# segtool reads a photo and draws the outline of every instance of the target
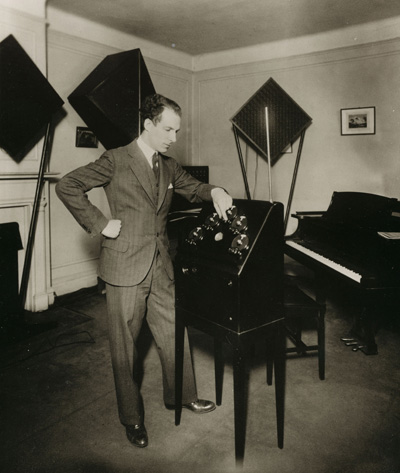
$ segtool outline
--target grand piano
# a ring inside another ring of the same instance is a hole
[[[400,202],[396,199],[373,194],[357,192],[334,192],[329,206],[326,211],[297,212],[293,215],[298,221],[297,231],[285,238],[285,254],[314,271],[316,283],[316,295],[318,302],[325,303],[328,289],[331,284],[337,282],[350,290],[360,305],[359,313],[355,316],[352,328],[342,339],[347,345],[354,345],[354,350],[360,350],[369,355],[378,353],[375,337],[386,301],[397,294],[400,287]]]
[[[349,334],[341,338],[345,343],[354,344],[353,349],[362,351],[367,354],[378,354],[375,334],[390,299],[395,300],[400,287],[400,203],[397,199],[360,192],[334,192],[329,207],[326,211],[310,212],[297,212],[293,215],[298,221],[298,228],[293,234],[285,237],[285,254],[313,270],[315,274],[317,303],[325,304],[329,288],[336,283],[347,290],[359,310]],[[285,147],[300,138],[288,201],[286,207],[284,228],[286,232],[306,129],[311,125],[312,119],[271,77],[241,108],[232,119],[247,198],[251,199],[247,178],[247,174],[239,137],[259,155],[266,158],[269,166],[270,198],[272,202],[271,167],[281,156]]]

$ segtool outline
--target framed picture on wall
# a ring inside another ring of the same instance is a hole
[[[359,108],[355,108],[341,109],[341,135],[352,135],[375,134],[375,107],[361,107]]]
[[[75,146],[78,147],[93,148],[97,148],[98,146],[98,140],[94,133],[88,128],[84,127],[78,127],[80,126],[76,127],[76,139]]]

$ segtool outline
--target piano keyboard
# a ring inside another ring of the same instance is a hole
[[[335,262],[307,248],[293,241],[289,240],[285,244],[294,248],[304,254],[308,256],[330,268],[355,281],[360,283],[362,278],[361,274],[355,272],[346,267]]]

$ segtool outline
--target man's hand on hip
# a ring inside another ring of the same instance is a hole
[[[233,202],[232,198],[224,189],[220,188],[215,188],[211,190],[211,195],[215,209],[219,217],[227,221],[226,211],[232,207]]]
[[[118,237],[120,233],[121,229],[121,221],[119,220],[109,220],[109,221],[107,225],[103,230],[101,233],[102,233],[105,237],[114,239]]]

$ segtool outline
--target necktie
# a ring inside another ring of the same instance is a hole
[[[157,181],[158,181],[159,175],[159,167],[158,154],[156,153],[154,153],[152,157],[152,163],[153,171],[155,175]]]

